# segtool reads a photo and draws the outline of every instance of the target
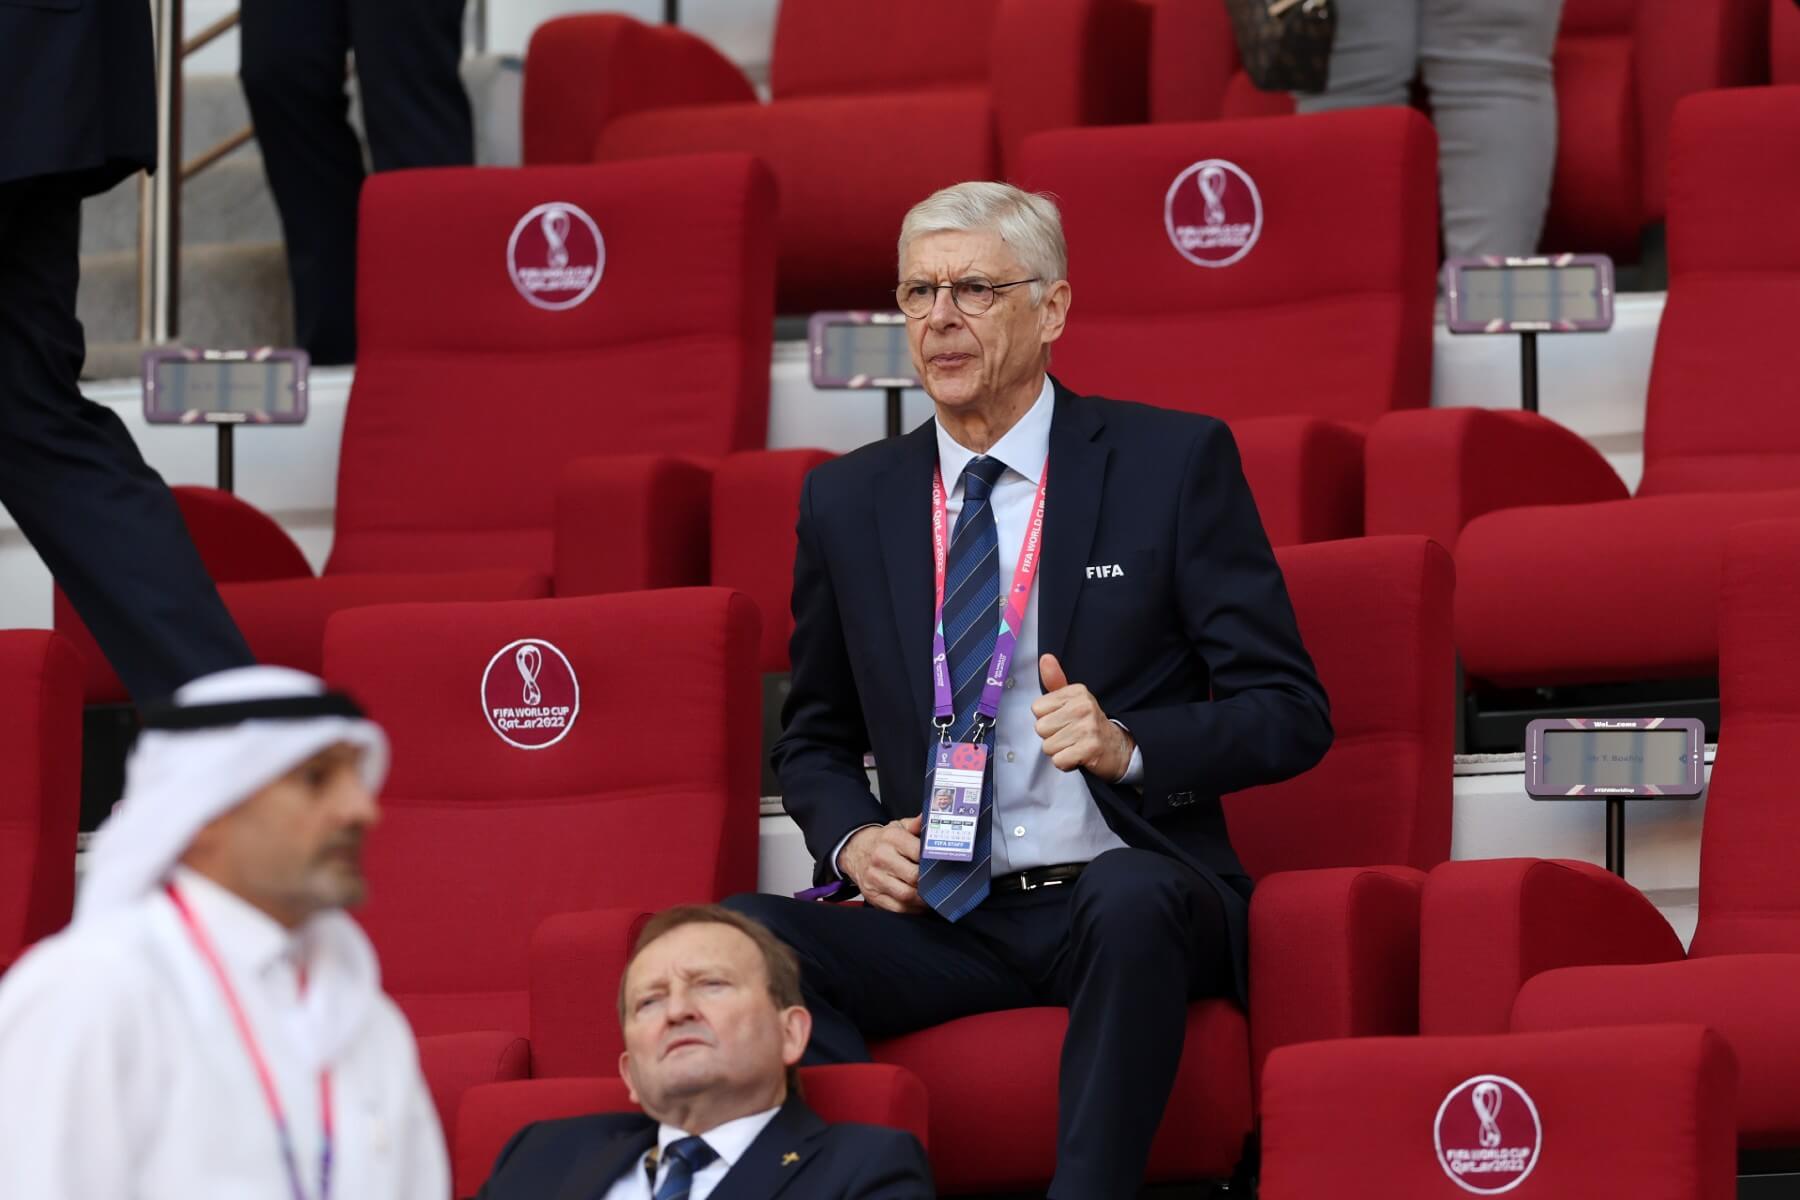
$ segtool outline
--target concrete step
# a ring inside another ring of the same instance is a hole
[[[180,289],[180,340],[185,344],[220,348],[293,344],[293,320],[284,251],[279,242],[187,246],[182,255]],[[91,348],[134,340],[137,329],[137,255],[132,249],[86,257],[78,297],[78,310]],[[86,377],[109,378],[117,362],[102,361],[91,352]],[[135,359],[122,374],[136,374]]]
[[[181,192],[181,236],[184,245],[219,243],[280,241],[282,234],[279,218],[266,182],[262,163],[252,142],[186,182]],[[90,255],[138,248],[139,177],[133,176],[107,192],[88,199],[83,206],[82,254]]]

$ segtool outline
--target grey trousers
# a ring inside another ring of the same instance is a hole
[[[1557,120],[1550,62],[1561,14],[1562,0],[1337,0],[1338,18],[1327,93],[1295,96],[1301,113],[1411,102],[1411,81],[1420,76],[1428,93],[1439,140],[1440,205],[1446,250],[1449,255],[1528,254],[1536,250],[1548,203],[1556,149]]]

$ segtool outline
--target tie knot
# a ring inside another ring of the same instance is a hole
[[[697,1172],[713,1162],[718,1156],[717,1151],[699,1136],[687,1136],[671,1142],[664,1152],[666,1158],[682,1164],[690,1173]]]
[[[985,501],[1000,476],[1006,468],[1004,463],[994,457],[978,456],[968,463],[963,473],[965,499],[975,502]]]

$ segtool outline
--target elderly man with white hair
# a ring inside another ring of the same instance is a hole
[[[342,910],[364,898],[361,844],[379,815],[375,798],[388,766],[387,738],[352,702],[306,674],[251,666],[200,678],[145,714],[144,731],[129,761],[125,798],[98,833],[72,927],[32,949],[0,982],[0,1195],[38,1200],[327,1200],[445,1200],[450,1188],[444,1145],[408,1025],[380,988],[377,960],[365,935]]]
[[[1072,314],[1066,250],[1055,203],[1001,183],[972,182],[941,190],[910,211],[900,231],[897,304],[907,317],[914,368],[936,407],[933,421],[815,469],[802,489],[793,601],[792,688],[774,758],[786,804],[816,860],[815,893],[867,902],[839,907],[768,896],[737,897],[731,907],[761,920],[797,951],[814,1028],[809,1061],[863,1060],[868,1042],[980,1012],[1044,1004],[1069,1007],[1059,1102],[1058,1161],[1048,1194],[1061,1200],[1134,1195],[1176,1073],[1190,998],[1245,995],[1249,880],[1231,845],[1218,797],[1307,770],[1331,743],[1329,713],[1226,426],[1210,418],[1076,394],[1049,376],[1050,352]],[[874,750],[880,794],[871,791],[862,759]],[[1005,1138],[1009,1113],[991,1112],[993,1137]],[[1007,1071],[1006,1047],[995,1046],[991,1069]]]

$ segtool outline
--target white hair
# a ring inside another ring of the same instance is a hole
[[[1059,210],[1048,193],[1029,193],[1005,182],[969,181],[941,189],[914,206],[903,219],[898,242],[898,259],[903,271],[908,245],[916,238],[937,233],[994,230],[1013,251],[1028,275],[1041,281],[1030,284],[1031,304],[1039,304],[1048,286],[1067,277],[1067,254]]]

